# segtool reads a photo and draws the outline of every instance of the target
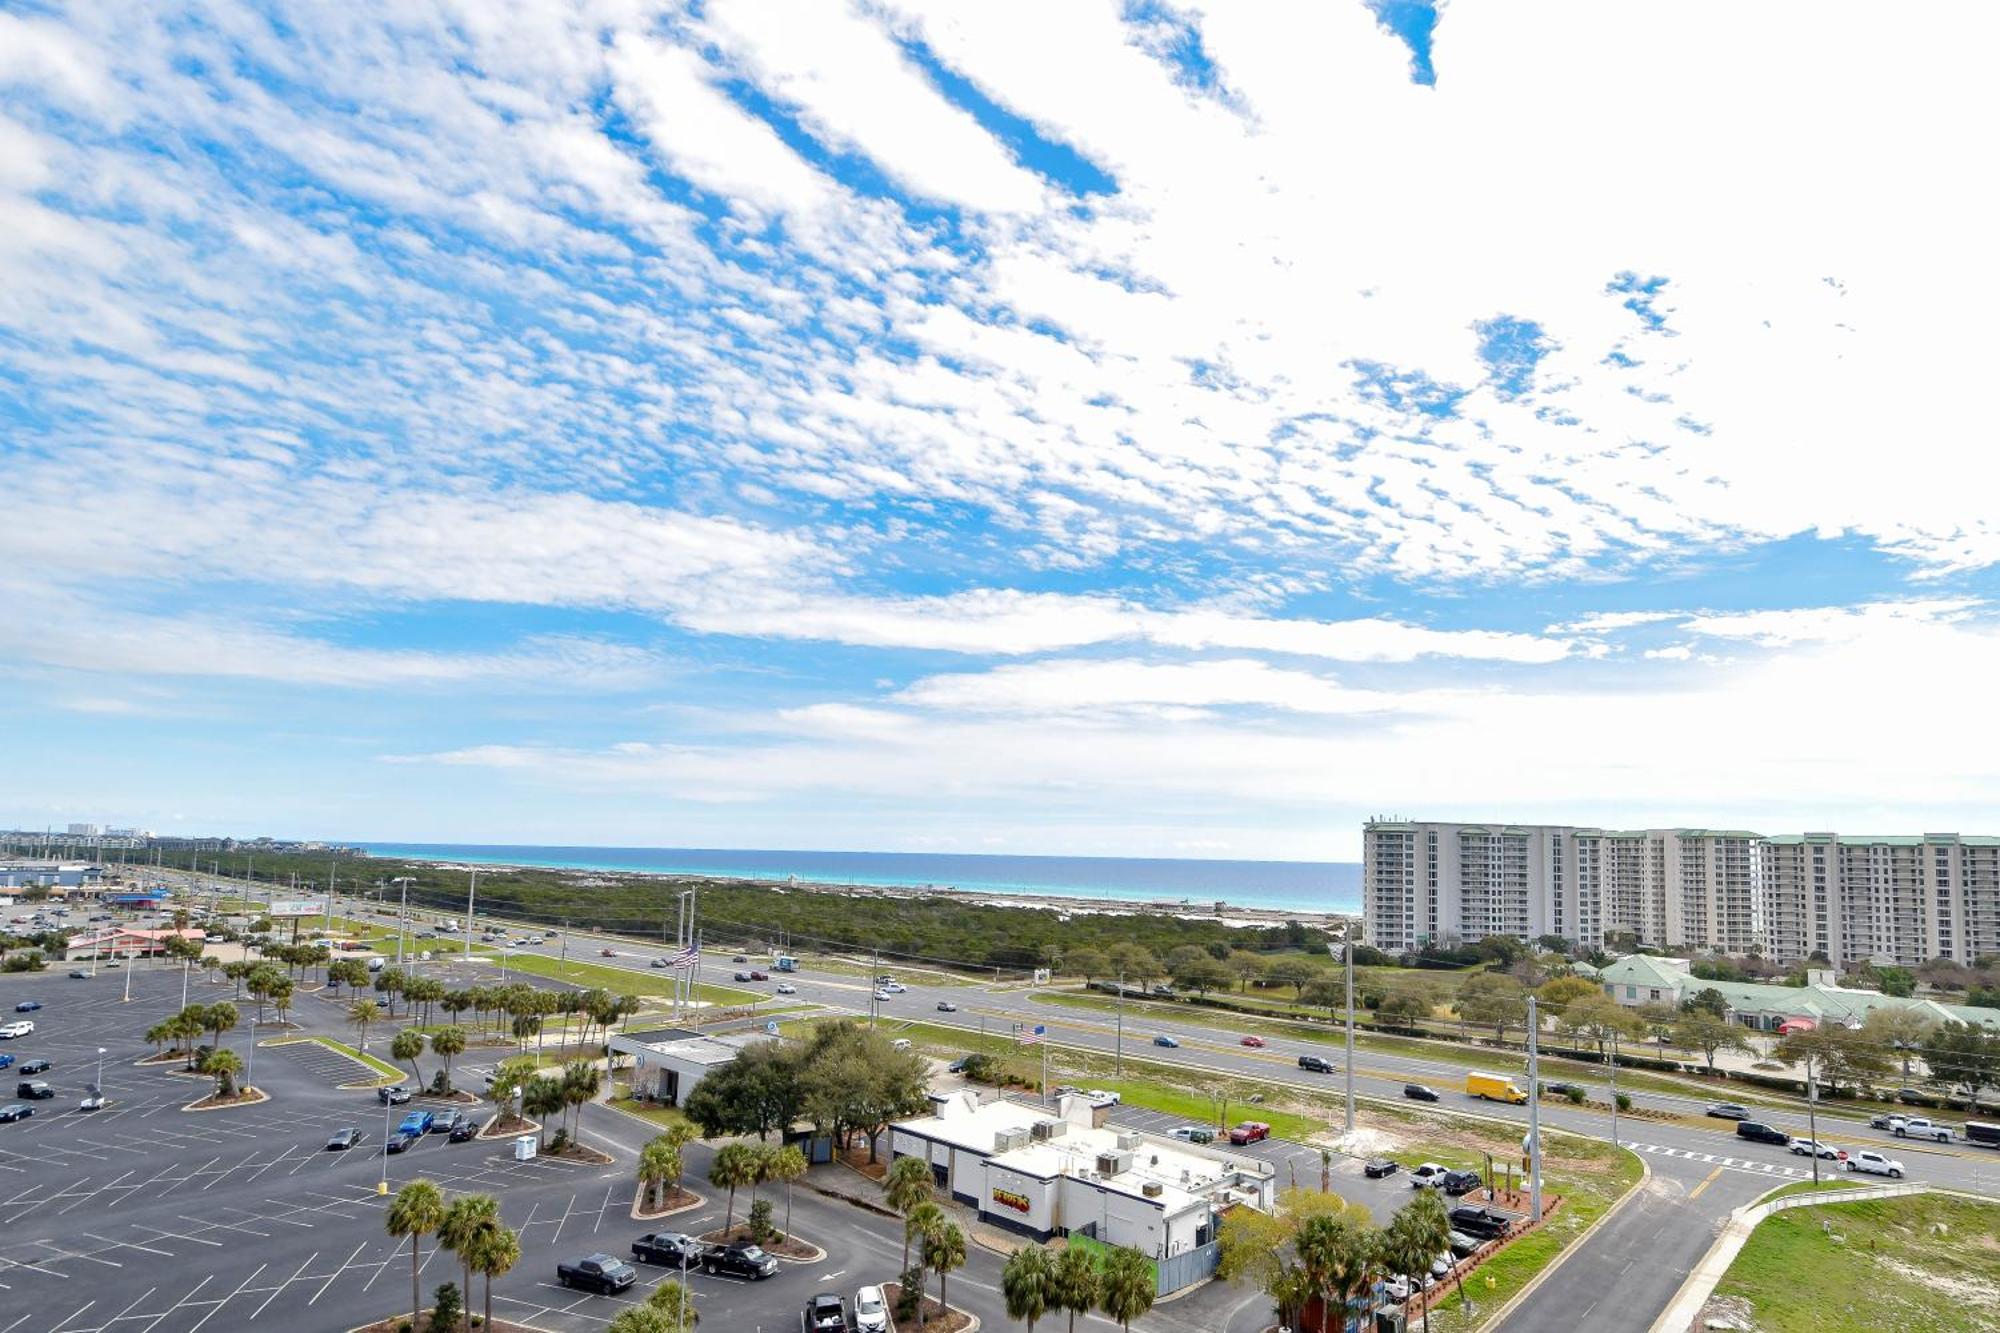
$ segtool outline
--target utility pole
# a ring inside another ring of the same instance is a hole
[[[879,979],[879,947],[871,950],[871,970],[870,981],[871,989],[870,1012],[870,1029],[876,1026],[879,1009],[879,996],[881,992],[881,983]],[[1046,1100],[1046,1078],[1044,1074],[1044,1103]]]
[[[1354,923],[1350,922],[1344,936],[1345,972],[1345,998],[1347,1013],[1345,1052],[1345,1132],[1349,1137],[1354,1134],[1356,1114],[1354,1080],[1355,1046],[1354,981]]]
[[[1124,973],[1121,969],[1118,978],[1118,992],[1115,1055],[1115,1074],[1122,1078],[1122,1029],[1123,1007],[1125,995],[1125,984]]]
[[[1820,1181],[1820,1146],[1817,1139],[1816,1118],[1816,1060],[1810,1057],[1807,1061],[1809,1132],[1812,1142],[1812,1149],[1811,1153],[1814,1187],[1818,1188]]]
[[[399,968],[403,967],[408,918],[407,913],[407,892],[411,876],[401,876],[391,881],[402,885],[398,919],[398,933],[396,963]]]
[[[476,902],[476,893],[477,871],[476,867],[470,871],[470,883],[468,893],[468,905],[464,927],[464,958],[469,961],[472,955],[473,921]]]
[[[1542,1204],[1540,1166],[1539,1115],[1540,1086],[1538,1079],[1538,1050],[1537,1039],[1539,1020],[1536,997],[1530,993],[1527,1000],[1527,1022],[1528,1076],[1530,1085],[1528,1150],[1531,1200],[1531,1220],[1539,1222],[1542,1216]]]
[[[1613,1029],[1611,1037],[1609,1075],[1611,1118],[1611,1143],[1614,1148],[1618,1146],[1617,1114],[1618,1110],[1618,1096],[1616,1086],[1617,1052],[1617,1032]]]

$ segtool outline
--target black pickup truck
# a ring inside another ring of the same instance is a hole
[[[595,1253],[570,1262],[559,1262],[557,1272],[559,1285],[594,1290],[607,1295],[621,1291],[633,1285],[637,1276],[636,1271],[628,1264],[607,1254]]]
[[[777,1260],[754,1244],[710,1245],[704,1245],[696,1262],[705,1274],[720,1274],[750,1280],[759,1280],[773,1276],[777,1270]]]
[[[676,1232],[654,1232],[636,1237],[631,1246],[633,1259],[639,1262],[677,1267],[685,1263],[689,1268],[699,1267],[702,1254],[708,1246],[690,1236]]]

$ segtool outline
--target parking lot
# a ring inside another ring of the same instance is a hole
[[[0,1331],[191,1333],[270,1325],[295,1333],[342,1329],[408,1308],[409,1244],[387,1236],[382,1216],[396,1187],[423,1175],[448,1193],[491,1193],[521,1238],[521,1264],[494,1284],[494,1314],[552,1330],[598,1330],[671,1273],[642,1267],[640,1284],[617,1298],[572,1292],[555,1284],[555,1263],[599,1249],[626,1256],[633,1237],[657,1226],[698,1232],[722,1225],[723,1195],[700,1184],[711,1157],[703,1144],[688,1149],[688,1183],[712,1196],[703,1208],[652,1225],[631,1220],[633,1157],[654,1129],[601,1106],[583,1108],[583,1135],[616,1159],[611,1166],[513,1157],[512,1143],[427,1136],[402,1155],[384,1156],[385,1127],[409,1107],[385,1108],[371,1092],[338,1087],[365,1076],[357,1062],[313,1042],[251,1048],[248,1020],[222,1040],[253,1063],[253,1081],[273,1098],[260,1105],[199,1113],[181,1109],[210,1089],[210,1080],[139,1061],[153,1053],[142,1033],[182,1003],[179,969],[144,966],[132,974],[129,1003],[122,970],[75,982],[58,972],[0,979],[0,1014],[27,997],[41,1001],[34,1034],[0,1044],[18,1059],[48,1057],[55,1098],[36,1103],[33,1117],[0,1126]],[[794,1229],[829,1252],[816,1265],[784,1264],[775,1278],[754,1284],[696,1275],[692,1282],[708,1328],[791,1329],[808,1294],[889,1280],[900,1245],[899,1224],[801,1189],[794,1193]],[[439,1283],[461,1279],[456,1259],[425,1242],[421,1278],[425,1302]],[[292,1017],[338,1038],[341,1006],[303,994]],[[979,1308],[994,1284],[983,1253],[965,1270],[965,1300]],[[85,1084],[97,1081],[99,1046],[108,1105],[93,1113],[76,1109]],[[470,1053],[457,1069],[460,1084],[475,1086],[492,1061]],[[205,1003],[229,997],[232,988],[195,978],[188,999]],[[363,1142],[347,1152],[326,1151],[327,1138],[349,1126],[363,1131]]]

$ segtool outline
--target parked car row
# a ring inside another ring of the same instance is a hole
[[[643,1234],[630,1243],[633,1261],[747,1281],[760,1281],[776,1275],[779,1262],[757,1245],[745,1242],[714,1244],[684,1233],[663,1231]],[[808,1298],[801,1312],[802,1333],[887,1333],[889,1309],[881,1287],[863,1286],[856,1291],[851,1301],[836,1292],[819,1292]],[[633,1264],[607,1253],[597,1252],[557,1263],[557,1282],[562,1286],[613,1296],[634,1286],[639,1276]]]

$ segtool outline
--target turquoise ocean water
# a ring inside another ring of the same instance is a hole
[[[699,874],[740,878],[805,880],[863,885],[947,887],[972,891],[1151,901],[1227,902],[1236,906],[1282,910],[1358,911],[1360,895],[1359,863],[688,848],[402,843],[360,841],[356,844],[379,856],[599,870]]]

